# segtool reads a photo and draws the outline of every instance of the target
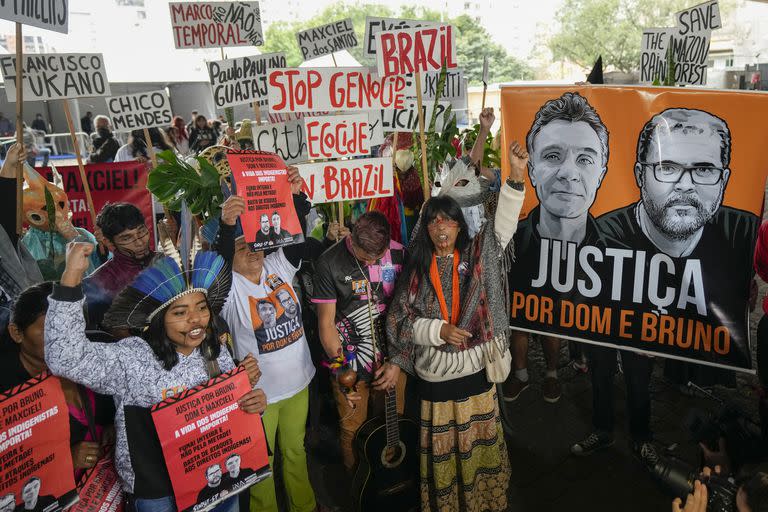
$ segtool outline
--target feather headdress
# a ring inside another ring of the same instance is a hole
[[[104,319],[104,325],[110,328],[142,329],[148,326],[152,319],[180,297],[193,292],[201,292],[205,294],[212,312],[219,313],[225,302],[231,285],[231,271],[222,257],[212,251],[201,251],[195,256],[192,268],[188,270],[182,270],[174,258],[166,257],[158,259],[148,268],[141,272],[133,282],[117,296]]]

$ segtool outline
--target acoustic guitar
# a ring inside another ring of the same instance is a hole
[[[420,506],[419,465],[419,428],[415,421],[398,416],[396,391],[392,389],[385,392],[385,413],[383,419],[379,417],[371,419],[362,425],[356,434],[353,443],[359,463],[352,485],[356,511],[364,512],[399,512],[418,511]]]

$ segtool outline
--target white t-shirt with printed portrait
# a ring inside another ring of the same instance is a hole
[[[260,282],[256,284],[234,271],[232,286],[226,303],[222,311],[222,315],[230,327],[236,359],[241,360],[250,352],[257,359],[262,374],[256,387],[264,390],[269,404],[292,397],[308,385],[315,373],[303,327],[301,308],[291,284],[298,269],[292,266],[281,249],[266,256]]]

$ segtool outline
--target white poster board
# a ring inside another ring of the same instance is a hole
[[[249,104],[255,101],[263,106],[267,104],[267,75],[269,70],[273,68],[284,68],[286,64],[285,54],[280,52],[214,61],[208,62],[208,71],[215,105],[217,109],[244,104]]]
[[[106,75],[102,54],[28,54],[24,56],[23,96],[29,100],[48,100],[87,97],[107,96],[111,94],[108,80]],[[0,70],[3,76],[6,95],[9,102],[15,102],[16,57],[11,55],[0,56]]]
[[[173,116],[167,92],[163,90],[156,90],[147,92],[109,97],[106,102],[113,129],[116,132],[130,131],[138,129],[170,126]]]
[[[310,201],[314,204],[382,197],[387,197],[393,195],[392,157],[385,158],[370,158],[323,162],[297,165],[299,172],[304,180],[304,190]]]
[[[292,68],[274,69],[269,72],[268,87],[268,99],[270,113],[305,112],[354,111],[379,109],[402,108],[405,102],[406,82],[405,77],[395,76],[381,78],[367,68],[357,67],[341,67],[337,68]]]
[[[3,19],[57,32],[62,33],[68,33],[69,12],[68,6],[69,0],[39,0],[35,1],[9,0],[2,0],[0,3],[0,19]]]
[[[296,36],[303,60],[307,60],[334,53],[338,51],[355,47],[359,44],[353,28],[352,20],[349,18],[298,32]]]
[[[240,46],[260,46],[264,43],[259,5],[258,1],[233,1],[231,2],[170,2],[169,6],[174,44],[176,49],[213,48]]]

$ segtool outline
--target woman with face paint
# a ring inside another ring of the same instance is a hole
[[[231,270],[222,257],[212,252],[198,252],[191,269],[182,270],[172,257],[161,258],[136,277],[135,281],[118,295],[104,319],[104,324],[116,328],[126,328],[142,333],[111,344],[90,342],[85,336],[85,321],[83,317],[81,281],[93,246],[74,242],[68,247],[66,267],[60,283],[54,286],[45,323],[45,360],[53,373],[89,387],[97,392],[113,396],[117,410],[115,421],[117,438],[115,460],[123,488],[129,494],[128,509],[137,512],[172,512],[176,510],[171,483],[150,411],[154,404],[207,381],[218,374],[232,370],[235,364],[227,350],[223,348],[211,318],[219,312],[228,294],[231,282]],[[266,407],[266,397],[261,389],[252,389],[238,400],[240,408],[248,413],[262,413]],[[260,373],[255,360],[249,355],[242,361],[252,383],[256,384]],[[238,499],[229,498],[215,507],[216,512],[235,512]]]
[[[498,205],[494,216],[489,218],[471,241],[461,208],[455,199],[444,193],[432,198],[423,205],[412,243],[410,259],[400,281],[387,317],[387,338],[391,361],[418,378],[421,401],[421,511],[506,511],[510,468],[499,415],[499,407],[490,367],[509,366],[510,357],[507,337],[508,319],[501,280],[505,274],[504,253],[515,231],[524,196],[523,181],[529,155],[514,142],[509,149],[511,173],[498,195]]]

